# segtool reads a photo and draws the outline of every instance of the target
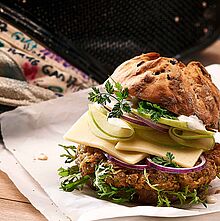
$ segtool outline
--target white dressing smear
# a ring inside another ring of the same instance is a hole
[[[127,124],[129,123],[127,123],[123,120],[119,118],[109,118],[107,119],[109,124],[122,128],[131,129],[131,127]]]
[[[193,115],[190,116],[180,115],[178,118],[179,121],[183,122],[187,122],[188,127],[193,130],[206,130],[205,125],[203,123],[197,116]]]

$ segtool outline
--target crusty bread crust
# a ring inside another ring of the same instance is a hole
[[[123,87],[128,87],[130,94],[140,99],[149,101],[160,105],[170,111],[179,115],[187,115],[185,116],[196,115],[209,128],[218,129],[219,121],[220,100],[219,91],[213,83],[209,74],[201,63],[193,61],[186,65],[173,58],[160,57],[158,53],[152,52],[138,56],[123,63],[114,71],[112,77],[116,82],[120,82]]]

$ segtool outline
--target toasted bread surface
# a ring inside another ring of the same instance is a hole
[[[152,52],[138,56],[123,63],[114,71],[112,77],[116,82],[120,82],[123,87],[127,87],[129,90],[129,94],[142,100],[146,100],[157,104],[178,115],[187,115],[185,116],[195,115],[209,128],[218,129],[219,123],[220,98],[219,90],[213,83],[209,74],[201,63],[193,61],[186,65],[174,58],[161,57],[158,53]]]

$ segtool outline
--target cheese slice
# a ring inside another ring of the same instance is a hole
[[[109,154],[127,163],[131,164],[135,164],[145,158],[147,154],[142,152],[137,152],[116,150],[115,147],[117,141],[108,141],[95,136],[91,131],[88,124],[87,119],[87,113],[88,115],[87,111],[70,129],[64,136],[64,139],[72,141],[76,143],[81,144],[100,149]]]
[[[159,144],[152,143],[142,139],[136,135],[134,138],[128,141],[121,141],[116,144],[115,148],[118,150],[130,151],[134,151],[146,153],[153,155],[164,157],[166,157],[166,153],[169,152],[173,153],[175,157],[174,162],[184,167],[193,167],[202,153],[201,149],[190,148],[182,147],[175,147],[163,146]]]

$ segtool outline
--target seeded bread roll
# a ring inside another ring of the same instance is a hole
[[[130,94],[140,99],[149,101],[157,104],[178,115],[187,115],[185,116],[196,115],[208,127],[206,128],[218,129],[219,127],[220,94],[218,89],[213,83],[209,74],[201,63],[193,61],[186,65],[174,58],[161,57],[158,53],[152,52],[138,56],[123,63],[114,71],[112,77],[116,82],[120,82],[123,87],[128,87]]]

